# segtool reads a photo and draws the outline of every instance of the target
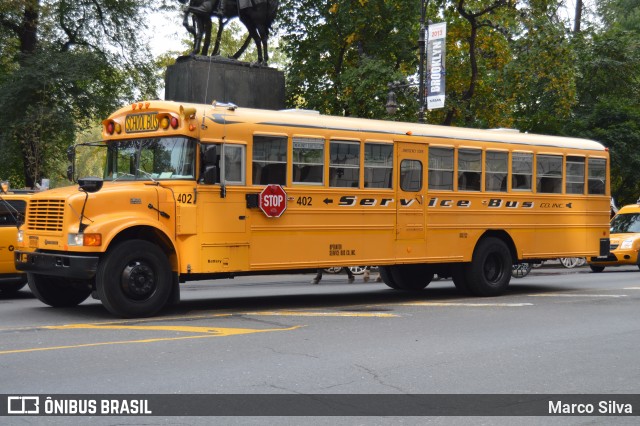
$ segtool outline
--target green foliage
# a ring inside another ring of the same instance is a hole
[[[90,2],[21,0],[0,2],[0,112],[6,119],[6,125],[0,128],[0,149],[8,154],[10,161],[4,164],[12,180],[12,186],[34,186],[43,176],[57,181],[64,173],[59,167],[66,156],[66,148],[73,143],[77,130],[103,118],[122,103],[145,97],[155,97],[157,83],[155,66],[140,33],[146,8],[152,2],[131,0],[95,0]],[[166,7],[164,0],[158,6]]]
[[[384,102],[389,81],[403,80],[415,70],[418,22],[412,18],[419,14],[419,1],[413,0],[400,2],[388,0],[341,0],[335,1],[283,0],[279,12],[279,28],[285,33],[282,37],[282,48],[291,63],[286,71],[288,102],[290,106],[318,110],[324,113],[370,117],[381,117],[385,115]]]
[[[598,140],[610,149],[612,192],[619,205],[634,203],[640,197],[640,45],[637,32],[622,30],[616,24],[609,29],[593,35],[587,39],[579,40],[579,54],[578,69],[579,77],[577,81],[578,103],[574,109],[572,119],[566,122],[562,130],[566,134],[586,137]]]

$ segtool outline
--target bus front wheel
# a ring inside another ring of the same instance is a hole
[[[601,266],[589,265],[591,270],[596,273],[599,273],[604,271],[605,267]],[[639,266],[640,268],[640,265]]]
[[[42,302],[53,307],[69,307],[76,306],[88,298],[92,291],[91,281],[87,280],[70,280],[62,277],[42,275],[41,274],[27,273],[28,285],[32,293]]]
[[[512,259],[511,254],[507,246],[502,240],[493,237],[489,237],[480,241],[474,252],[471,264],[466,269],[466,280],[470,292],[478,296],[495,296],[504,293],[509,285],[512,269]]]
[[[111,249],[101,261],[98,267],[96,278],[96,287],[100,300],[107,310],[116,315],[123,317],[143,317],[152,316],[165,307],[171,294],[172,284],[172,273],[169,261],[165,253],[156,245],[144,240],[132,240],[122,242]]]

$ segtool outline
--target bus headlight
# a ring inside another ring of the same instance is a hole
[[[17,243],[22,243],[24,240],[24,231],[20,230],[19,230],[17,234]]]
[[[633,247],[634,239],[632,238],[627,238],[629,239],[625,239],[620,246],[621,249],[630,249]]]
[[[101,234],[93,233],[79,233],[75,234],[71,233],[68,236],[68,246],[101,246]]]

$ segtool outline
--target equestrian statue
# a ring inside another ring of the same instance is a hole
[[[250,33],[242,48],[232,56],[235,60],[243,53],[251,38],[256,45],[258,56],[258,63],[264,65],[268,64],[268,42],[269,32],[276,15],[279,4],[279,0],[177,0],[183,4],[188,4],[184,15],[183,24],[189,33],[194,36],[194,48],[192,55],[202,54],[207,56],[210,44],[212,27],[211,20],[214,16],[218,18],[220,23],[215,46],[212,55],[217,55],[219,51],[220,38],[224,25],[231,19],[238,17]]]

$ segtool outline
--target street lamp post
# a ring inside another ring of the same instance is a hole
[[[421,3],[420,31],[419,36],[419,96],[419,114],[418,119],[420,123],[424,123],[425,119],[425,71],[425,54],[426,40],[425,36],[426,32],[425,24],[426,12],[426,8],[428,4],[428,0],[422,0]]]
[[[419,78],[418,86],[419,86],[418,100],[419,108],[418,119],[420,123],[425,123],[425,107],[426,103],[425,82],[426,41],[426,9],[430,0],[421,0],[420,28],[419,33],[419,68],[418,72]],[[406,87],[414,84],[400,84],[400,82],[393,82],[388,84],[389,90],[387,96],[387,102],[385,106],[388,114],[393,115],[397,112],[398,107],[396,94],[394,90],[401,87]]]

